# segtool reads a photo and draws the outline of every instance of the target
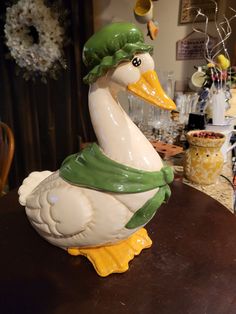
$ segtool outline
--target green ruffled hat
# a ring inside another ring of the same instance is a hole
[[[137,28],[135,24],[129,23],[113,23],[104,27],[92,36],[85,44],[83,50],[83,61],[85,65],[89,68],[89,72],[84,78],[84,83],[91,84],[98,78],[106,73],[110,68],[115,67],[122,61],[127,61],[132,60],[133,56],[137,53],[146,52],[152,53],[153,47],[144,43],[143,33]]]

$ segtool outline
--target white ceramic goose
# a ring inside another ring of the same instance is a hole
[[[131,193],[105,191],[99,188],[82,187],[68,181],[66,176],[63,176],[65,170],[53,172],[45,171],[32,173],[24,181],[19,190],[20,203],[25,206],[27,215],[32,225],[42,237],[51,243],[66,250],[73,255],[85,255],[93,264],[99,275],[105,276],[113,272],[125,272],[128,268],[128,262],[144,248],[151,246],[151,241],[143,227],[146,222],[141,225],[126,227],[134,215],[140,208],[157,194],[159,186],[143,192]],[[118,102],[117,97],[118,92],[123,89],[128,89],[155,104],[168,109],[174,108],[174,103],[164,93],[160,86],[154,70],[154,61],[148,52],[133,54],[132,60],[121,62],[118,66],[109,68],[104,75],[100,75],[90,86],[89,97],[89,109],[92,122],[102,154],[119,164],[143,171],[147,173],[159,173],[163,166],[161,159],[150,143],[134,123],[129,118]],[[117,188],[123,190],[123,182]]]

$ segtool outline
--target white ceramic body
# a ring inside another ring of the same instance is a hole
[[[68,183],[59,177],[59,171],[52,173],[48,172],[32,173],[23,183],[19,191],[21,204],[26,206],[26,212],[31,223],[41,236],[51,243],[65,249],[69,247],[91,247],[114,243],[128,237],[138,229],[128,229],[124,227],[136,211],[140,208],[155,194],[158,189],[140,193],[127,194],[109,193],[78,187]],[[162,160],[150,143],[134,123],[130,119],[117,101],[117,95],[118,91],[139,78],[140,72],[154,68],[154,62],[149,54],[144,54],[139,56],[145,61],[142,69],[131,67],[129,61],[108,72],[105,77],[101,77],[90,87],[89,96],[89,108],[92,122],[99,144],[105,155],[118,162],[135,168],[150,171],[158,171],[163,167]]]

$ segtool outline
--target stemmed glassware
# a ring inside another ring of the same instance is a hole
[[[139,99],[132,95],[128,95],[128,100],[129,104],[128,109],[128,113],[133,122],[141,129],[148,139],[153,140],[159,140],[168,143],[172,144],[177,135],[178,135],[176,123],[171,119],[171,113],[166,110],[160,109],[154,106],[151,106],[144,101]]]

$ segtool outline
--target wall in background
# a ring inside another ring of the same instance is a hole
[[[192,24],[178,25],[179,10],[180,0],[159,0],[153,2],[154,6],[154,18],[159,22],[159,33],[157,38],[154,42],[147,36],[145,36],[145,41],[150,44],[154,45],[154,58],[157,70],[159,73],[171,71],[174,71],[174,75],[177,89],[180,89],[187,84],[187,80],[194,71],[194,65],[204,64],[205,63],[203,59],[191,61],[176,61],[176,42],[182,39],[192,31]],[[146,25],[138,23],[135,18],[133,12],[133,10],[136,0],[101,0],[97,1],[93,0],[94,6],[94,22],[95,30],[112,21],[129,21],[135,23],[142,29],[144,34],[147,34]],[[235,0],[220,0],[220,16],[224,12],[229,5],[235,8]],[[215,36],[217,33],[213,22],[209,22],[209,31],[210,35]],[[231,37],[231,41],[236,37],[234,32]],[[230,50],[232,53],[232,46],[230,42]],[[204,26],[204,24],[200,24],[199,25]]]

